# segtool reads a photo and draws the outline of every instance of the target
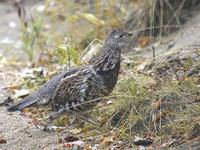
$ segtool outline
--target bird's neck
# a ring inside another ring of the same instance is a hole
[[[102,49],[103,53],[102,54],[93,64],[94,69],[98,72],[110,71],[114,70],[118,72],[115,72],[118,74],[119,69],[120,65],[121,53],[121,49],[118,47],[106,45],[106,46],[104,45]]]
[[[102,50],[103,50],[103,52],[100,58],[98,59],[92,64],[93,68],[98,76],[103,80],[105,88],[105,92],[106,90],[109,94],[112,91],[115,86],[117,82],[120,66],[121,53],[121,49],[118,47],[116,47],[104,46]]]

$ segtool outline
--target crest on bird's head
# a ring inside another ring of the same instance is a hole
[[[111,46],[116,46],[120,48],[124,47],[127,43],[129,40],[130,36],[132,36],[132,34],[127,32],[122,31],[121,29],[116,28],[114,29],[108,34],[106,38],[105,43]]]

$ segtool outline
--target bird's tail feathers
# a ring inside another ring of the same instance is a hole
[[[22,109],[33,105],[37,103],[38,101],[39,100],[33,97],[29,96],[24,99],[14,104],[7,107],[7,111],[11,112],[18,111],[22,110]]]

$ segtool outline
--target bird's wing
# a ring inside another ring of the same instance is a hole
[[[38,91],[33,94],[39,100],[38,103],[38,104],[42,103],[40,104],[45,104],[49,102],[51,100],[54,93],[60,83],[63,77],[68,76],[75,73],[79,69],[75,68],[71,68],[73,69],[70,69],[59,74],[55,76],[41,87]]]
[[[93,87],[95,90],[97,86],[98,86],[102,84],[98,76],[95,75],[95,73],[90,66],[89,66],[85,68],[81,70],[80,70],[75,73],[65,77],[66,78],[61,79],[61,81],[56,90],[52,98],[53,102],[53,108],[57,110],[58,109],[61,107],[73,107],[72,110],[74,107],[74,105],[79,105],[83,104],[88,97],[92,97],[91,96],[87,94],[89,93],[92,95],[95,95],[95,93],[90,93],[93,91]],[[95,85],[96,83],[96,87],[95,87],[94,83]]]
[[[61,81],[57,87],[56,91],[55,91],[53,96],[52,99],[54,101],[57,103],[63,103],[67,102],[70,97],[78,87],[82,80],[81,81],[82,75],[82,70],[80,70],[75,73],[68,76],[65,76],[65,77],[61,79]]]

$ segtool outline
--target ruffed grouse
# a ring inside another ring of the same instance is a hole
[[[12,105],[7,108],[8,111],[18,111],[24,108],[34,105],[47,105],[47,104],[51,105],[53,110],[57,112],[64,109],[65,111],[69,110],[70,111],[82,111],[90,109],[94,106],[100,101],[103,96],[107,96],[110,92],[111,93],[117,82],[118,75],[120,67],[121,50],[126,44],[129,38],[132,34],[122,31],[118,29],[113,29],[108,35],[105,40],[104,44],[102,48],[102,52],[101,56],[90,64],[81,66],[81,67],[70,69],[61,73],[54,77],[40,88],[40,89],[31,95],[22,100],[17,103]]]

